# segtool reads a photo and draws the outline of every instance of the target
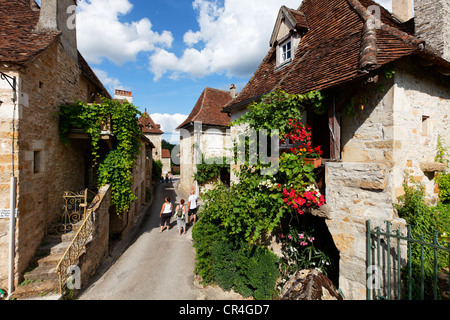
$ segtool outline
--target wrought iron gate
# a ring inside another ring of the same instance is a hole
[[[84,191],[77,193],[66,191],[63,196],[64,204],[61,211],[56,215],[47,231],[48,235],[62,235],[71,232],[75,230],[75,226],[84,220],[88,203],[88,189],[84,190]]]
[[[429,299],[439,300],[441,291],[446,291],[448,296],[450,291],[449,271],[450,261],[450,241],[445,245],[439,243],[440,234],[434,230],[433,243],[426,242],[422,234],[418,240],[412,236],[412,226],[407,226],[407,236],[403,235],[400,230],[391,231],[392,223],[386,221],[386,227],[384,231],[379,227],[372,229],[370,219],[366,224],[367,229],[366,248],[367,276],[366,300],[379,299]],[[438,289],[438,279],[448,280],[447,288]],[[413,264],[412,253],[420,257],[420,264]],[[446,255],[446,267],[440,270],[438,261],[442,262]],[[431,255],[432,264],[428,261]]]

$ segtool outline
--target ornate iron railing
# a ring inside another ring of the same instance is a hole
[[[91,240],[94,230],[94,215],[95,211],[94,209],[96,205],[100,200],[100,196],[96,195],[88,209],[82,224],[56,268],[59,275],[59,282],[60,294],[64,295],[68,288],[69,278],[71,278],[73,269],[79,263],[79,258],[85,251],[87,243]]]
[[[86,214],[86,210],[88,203],[88,189],[84,190],[84,191],[77,193],[66,191],[63,196],[64,200],[64,204],[61,211],[55,217],[49,227],[47,231],[48,235],[62,235],[74,231],[76,227],[84,218]]]

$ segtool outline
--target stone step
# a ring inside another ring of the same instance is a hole
[[[60,262],[64,255],[64,253],[59,253],[57,254],[53,254],[39,258],[38,259],[37,261],[38,267],[43,267],[52,266],[56,268],[57,264]]]
[[[46,236],[42,245],[37,251],[36,257],[34,261],[36,268],[24,275],[24,285],[18,286],[13,296],[18,299],[35,300],[57,300],[61,297],[59,293],[59,275],[56,269],[58,264],[66,252],[77,232],[75,231],[61,235],[48,235]]]
[[[39,250],[42,252],[44,252],[48,255],[57,254],[64,254],[69,246],[70,246],[71,242],[67,241],[62,242],[59,240],[55,241],[53,241],[41,246]]]
[[[39,267],[25,274],[24,277],[25,281],[35,281],[50,280],[59,279],[59,276],[56,269],[56,266],[50,265],[52,266],[40,267]]]
[[[36,281],[29,283],[17,287],[12,297],[19,300],[30,298],[36,298],[45,296],[48,294],[55,295],[59,295],[59,280],[45,280],[43,281]]]

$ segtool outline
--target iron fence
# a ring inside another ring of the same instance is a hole
[[[385,231],[378,227],[372,228],[370,219],[366,222],[367,231],[366,242],[367,282],[366,296],[367,300],[378,299],[406,299],[410,300],[419,299],[432,299],[437,300],[448,297],[450,290],[449,272],[450,260],[450,241],[445,245],[439,243],[440,234],[434,230],[433,242],[427,242],[421,234],[418,239],[413,237],[412,226],[406,226],[407,233],[405,237],[400,228],[392,231],[392,223],[387,221]]]

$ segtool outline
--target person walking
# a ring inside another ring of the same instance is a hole
[[[162,208],[160,214],[161,221],[160,232],[162,232],[164,228],[165,223],[167,227],[167,230],[169,230],[170,224],[170,219],[172,215],[173,207],[169,197],[167,197],[165,198],[165,202],[162,206]]]
[[[183,228],[183,234],[186,234],[186,223],[185,219],[186,211],[186,207],[184,206],[185,200],[183,199],[181,199],[180,203],[181,204],[176,207],[174,217],[175,218],[177,219],[177,226],[179,233],[180,237],[181,235],[181,231]]]
[[[198,210],[197,206],[197,202],[198,198],[195,194],[195,191],[193,187],[191,190],[191,193],[188,199],[188,209],[189,207],[188,214],[188,224],[192,223],[191,222],[191,216],[193,216],[194,225],[196,223],[197,215],[197,210]]]

